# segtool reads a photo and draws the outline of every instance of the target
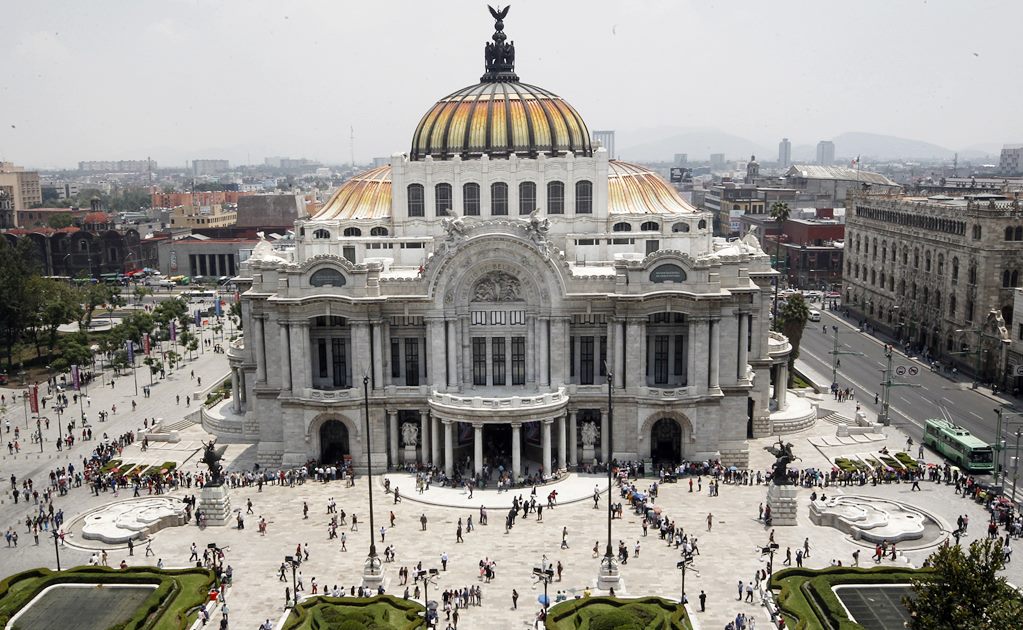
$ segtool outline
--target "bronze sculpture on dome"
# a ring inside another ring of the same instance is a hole
[[[485,73],[481,78],[481,82],[518,81],[518,77],[514,71],[514,61],[515,57],[514,42],[506,42],[507,36],[503,31],[504,25],[503,20],[508,13],[510,5],[497,9],[488,5],[491,14],[495,20],[495,31],[492,37],[493,42],[487,42],[485,46]]]

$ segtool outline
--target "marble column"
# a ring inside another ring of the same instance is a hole
[[[521,423],[511,422],[512,430],[512,463],[513,481],[517,481],[521,473]]]
[[[428,411],[421,411],[420,414],[420,463],[426,464],[429,460],[430,450],[430,423]]]
[[[552,474],[552,459],[551,436],[551,428],[552,420],[544,420],[542,423],[542,442],[543,458],[542,462],[544,474],[548,476]]]
[[[567,462],[567,416],[563,415],[558,418],[558,469],[567,469],[566,460]]]
[[[747,376],[748,360],[749,314],[745,313],[739,313],[739,336],[737,378],[740,380],[745,380]]]
[[[547,387],[550,385],[549,370],[549,360],[548,333],[550,320],[546,318],[540,318],[538,321],[537,331],[538,347],[538,366],[539,374],[537,379],[540,387]]]
[[[289,390],[292,388],[291,367],[291,355],[288,325],[282,321],[279,327],[279,332],[282,374],[281,381],[281,390]]]
[[[384,318],[378,325],[380,330],[381,345],[381,353],[379,357],[379,362],[382,367],[382,380],[378,382],[378,387],[383,387],[391,385],[390,344],[390,327],[388,318]]]
[[[474,433],[474,469],[477,474],[482,474],[483,470],[483,427],[482,423],[473,423]]]
[[[719,319],[714,319],[709,322],[709,330],[710,334],[709,339],[710,353],[709,379],[708,384],[709,388],[719,388],[720,346],[720,333],[721,323]]]
[[[434,466],[439,467],[441,458],[440,447],[440,432],[440,420],[432,415],[433,414],[428,412],[431,428],[430,434],[431,462]]]
[[[776,395],[777,407],[779,411],[786,408],[787,387],[788,373],[788,367],[787,363],[782,363],[778,365],[778,376],[776,388]]]
[[[552,388],[569,382],[569,373],[568,365],[570,357],[568,347],[569,338],[568,333],[568,318],[551,318],[549,325],[551,330],[549,346],[550,366],[550,381]]]
[[[473,382],[471,349],[470,326],[468,316],[459,316],[459,327],[460,332],[459,341],[459,354],[461,365],[461,382],[467,386],[471,386]]]
[[[232,401],[232,411],[237,414],[241,412],[239,386],[240,388],[239,375],[239,368],[232,368],[231,373]]]
[[[427,347],[428,379],[432,387],[436,389],[444,389],[447,385],[447,375],[445,354],[444,321],[440,319],[428,319],[427,324]]]
[[[369,328],[371,344],[372,344],[372,377],[371,388],[375,389],[382,388],[383,384],[383,358],[381,332],[382,332],[380,322],[373,322]]]
[[[398,412],[394,410],[387,410],[387,414],[389,423],[390,437],[389,445],[391,464],[393,466],[397,466],[400,464],[399,457],[399,439]]]
[[[254,318],[255,328],[253,335],[254,341],[255,356],[253,358],[256,363],[256,383],[265,383],[267,380],[267,370],[265,348],[265,322],[263,317],[259,316]]]
[[[293,388],[297,394],[302,394],[304,389],[311,385],[311,361],[309,347],[309,331],[307,322],[291,323],[289,329],[292,363],[291,369]]]
[[[353,384],[361,385],[363,377],[371,374],[370,353],[369,324],[364,321],[352,321],[350,324],[352,345],[350,359]]]
[[[709,350],[708,346],[709,328],[709,319],[695,319],[690,321],[687,343],[689,355],[689,368],[688,383],[692,386],[696,386],[697,392],[706,391],[709,381]]]
[[[646,385],[646,358],[643,353],[645,348],[645,328],[642,321],[635,319],[630,319],[626,322],[625,349],[627,355],[625,368],[627,372],[627,377],[623,383],[624,387],[632,389]]]
[[[448,320],[445,324],[447,334],[446,338],[447,354],[446,358],[447,370],[447,386],[451,389],[457,389],[459,385],[457,357],[458,359],[458,347],[457,320]]]
[[[626,384],[625,371],[625,359],[626,339],[624,335],[623,323],[619,320],[615,320],[612,325],[614,329],[614,381],[615,387],[624,388]]]
[[[537,318],[531,314],[527,319],[526,334],[526,381],[529,386],[538,383],[537,370]]]
[[[569,465],[573,467],[578,466],[577,434],[577,411],[573,410],[569,412],[568,441],[569,439]]]
[[[446,419],[442,421],[444,425],[444,466],[445,474],[451,477],[454,473],[453,437],[453,422]]]
[[[610,447],[609,440],[609,419],[607,410],[601,410],[601,421],[600,454],[602,462],[609,462]]]

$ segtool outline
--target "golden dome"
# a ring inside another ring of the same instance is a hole
[[[630,163],[610,159],[608,173],[608,215],[637,214],[649,214],[672,215],[698,213],[695,208],[680,197],[676,190],[668,184],[656,173],[646,168]]]
[[[443,98],[432,107],[421,120],[414,134],[410,158],[418,161],[429,155],[437,159],[449,159],[456,155],[465,158],[477,158],[484,154],[494,157],[505,157],[514,154],[524,157],[535,157],[540,153],[559,155],[570,152],[580,156],[592,156],[590,135],[585,122],[574,108],[558,96],[544,89],[515,81],[484,81],[463,89]]]
[[[387,165],[363,172],[344,182],[313,218],[315,220],[379,219],[390,217],[392,193],[391,167]]]

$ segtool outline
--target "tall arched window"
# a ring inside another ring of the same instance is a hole
[[[348,227],[343,232],[344,237],[361,237],[362,234],[360,229],[356,227]]]
[[[953,257],[952,262],[952,274],[951,272],[952,281],[955,282],[958,280],[959,270],[959,262],[957,257]]]
[[[699,229],[706,229],[707,225],[707,224],[706,220],[702,219],[701,218],[698,222],[697,227]]]
[[[944,275],[944,257],[943,253],[939,253],[937,257],[937,275]]]
[[[425,203],[424,188],[422,184],[410,184],[407,188],[407,208],[409,217],[424,217],[425,213]]]
[[[1015,288],[1015,287],[1019,287],[1019,270],[1012,270],[1010,285]]]
[[[440,183],[435,186],[435,211],[437,217],[441,217],[448,216],[452,207],[452,188],[450,184],[446,183]]]
[[[648,221],[641,224],[641,231],[659,231],[660,227],[658,223],[652,221]]]
[[[588,180],[581,180],[575,183],[575,210],[576,214],[592,214],[592,183]]]
[[[536,209],[536,186],[534,182],[528,181],[524,181],[519,184],[519,215],[528,215]]]
[[[926,273],[931,271],[931,252],[926,250],[925,255],[925,269]]]
[[[564,214],[564,183],[560,181],[551,181],[547,183],[547,210],[548,214]]]
[[[463,214],[466,216],[480,216],[480,188],[479,184],[470,182],[463,185]]]
[[[1011,274],[1009,270],[1004,270],[1002,277],[1002,287],[1007,288],[1011,286]]]
[[[1005,228],[1004,235],[1004,241],[1010,241],[1014,240],[1014,228],[1010,226]]]
[[[913,264],[914,268],[918,269],[920,265],[920,260],[919,249],[914,248],[913,255]]]
[[[1023,241],[1023,226],[1016,226],[1014,232],[1014,236],[1013,240],[1018,241]]]
[[[981,225],[978,224],[973,226],[972,231],[972,236],[974,240],[979,240],[982,236],[982,230]]]
[[[887,245],[886,241],[882,241],[881,250],[881,262],[885,264],[887,257]]]
[[[615,223],[612,228],[613,232],[628,232],[632,230],[631,224],[623,222]]]
[[[496,216],[508,215],[508,187],[506,183],[502,182],[496,182],[491,185],[491,215]]]
[[[370,236],[388,236],[389,233],[387,227],[377,226],[372,228],[371,227]]]
[[[949,308],[948,315],[951,317],[955,317],[956,313],[957,300],[955,295],[951,295],[949,301]]]
[[[968,276],[968,280],[969,284],[976,284],[977,275],[977,271],[975,263],[971,263],[969,267]]]

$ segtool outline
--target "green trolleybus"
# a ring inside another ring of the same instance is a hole
[[[965,429],[945,419],[927,419],[925,425],[924,443],[947,458],[966,471],[973,473],[987,473],[993,471],[993,451],[990,445],[982,441]]]

